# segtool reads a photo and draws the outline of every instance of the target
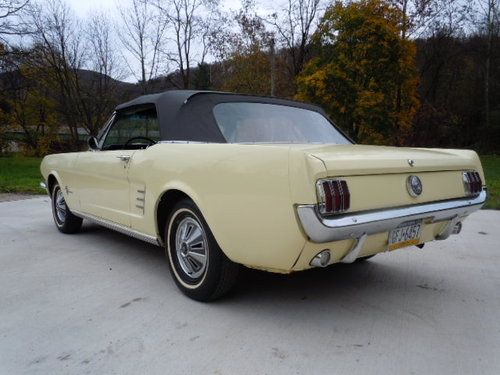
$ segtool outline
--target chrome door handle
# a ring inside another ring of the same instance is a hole
[[[128,162],[130,159],[130,155],[118,155],[120,156],[115,156],[119,159],[124,162]]]

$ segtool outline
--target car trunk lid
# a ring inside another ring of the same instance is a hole
[[[351,204],[349,212],[401,206],[465,197],[462,172],[466,170],[476,170],[480,172],[484,183],[484,178],[479,160],[476,153],[472,151],[460,150],[425,149],[354,145],[307,145],[300,149],[308,156],[317,159],[323,163],[326,170],[323,178],[340,178],[346,181],[349,188]],[[407,181],[410,175],[416,175],[421,181],[423,189],[420,195],[413,197],[407,186]]]
[[[327,169],[327,175],[332,176],[371,175],[380,174],[409,173],[437,171],[445,171],[475,169],[476,164],[474,152],[459,150],[425,149],[391,147],[381,146],[345,145],[325,145],[306,148],[306,152],[322,161]]]

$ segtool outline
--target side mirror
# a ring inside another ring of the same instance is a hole
[[[91,150],[98,150],[98,142],[96,138],[92,136],[90,137],[89,137],[87,141],[88,145]]]

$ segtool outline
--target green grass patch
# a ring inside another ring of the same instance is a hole
[[[43,194],[47,192],[38,186],[43,179],[40,172],[40,165],[42,158],[30,157],[25,157],[18,155],[12,156],[0,156],[0,192],[5,193],[15,193],[38,194]]]
[[[484,207],[484,208],[495,209],[500,209],[500,155],[485,155],[480,157],[484,171],[486,180],[486,184],[488,188],[488,199]]]

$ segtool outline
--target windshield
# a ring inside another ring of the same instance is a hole
[[[213,110],[216,122],[227,142],[234,143],[314,143],[351,144],[324,116],[317,112],[311,110],[283,105],[245,102],[218,103]]]

